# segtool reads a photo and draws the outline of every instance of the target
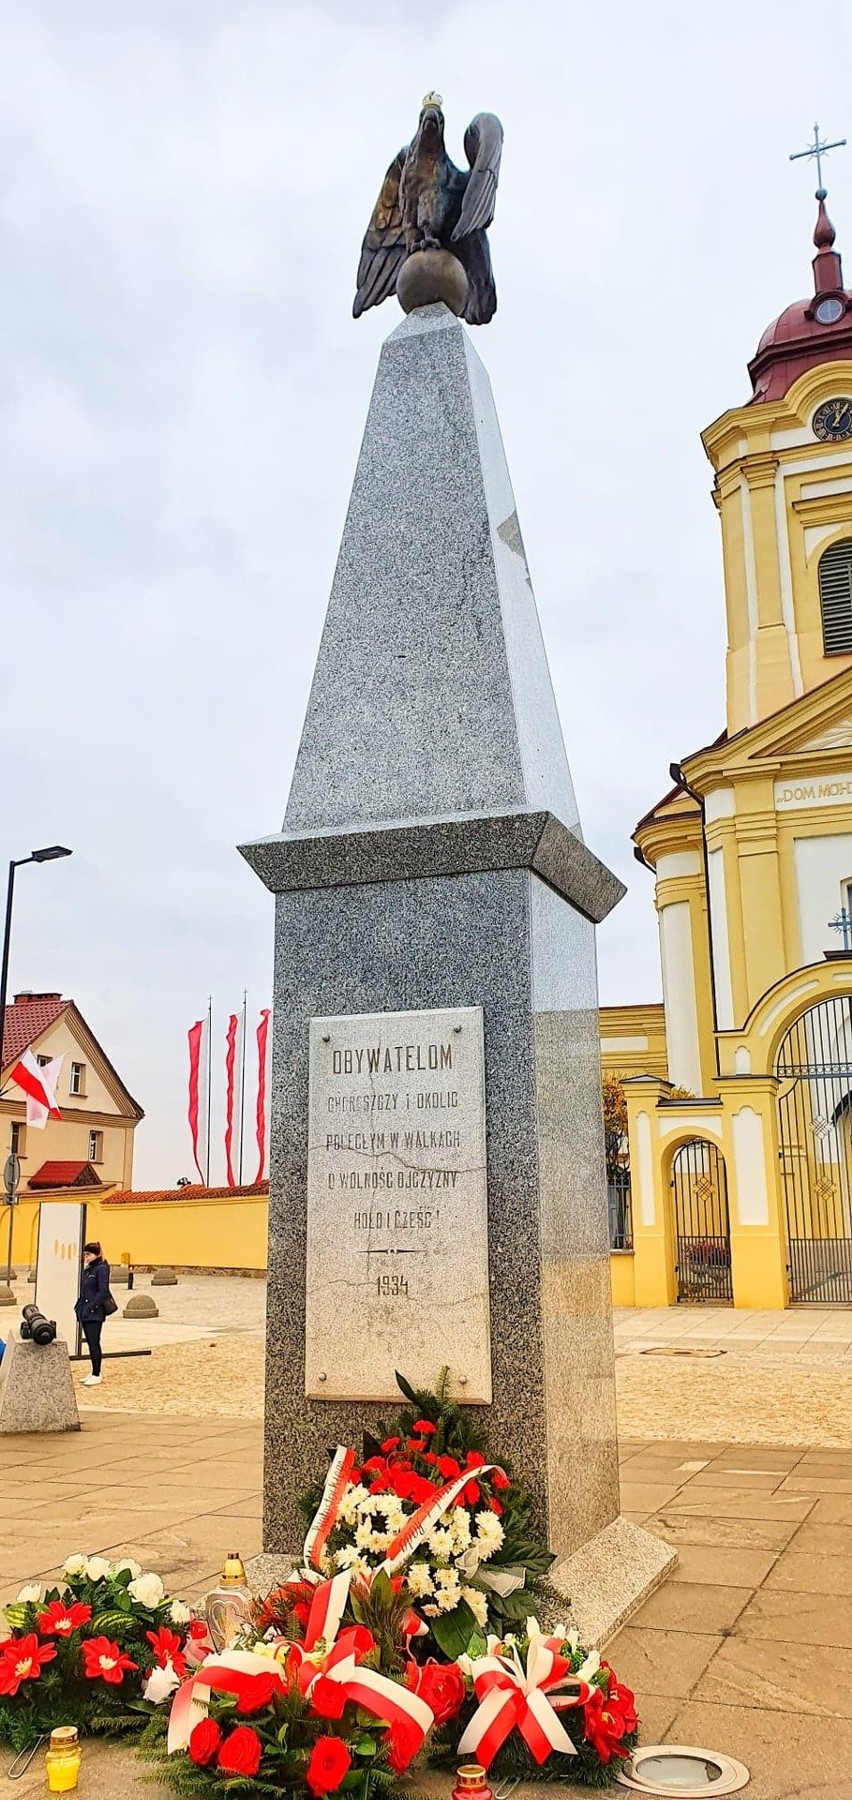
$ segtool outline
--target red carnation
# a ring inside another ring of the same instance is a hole
[[[401,1440],[399,1436],[395,1436],[387,1439],[381,1444],[381,1450],[383,1454],[388,1454],[399,1446]]]
[[[310,1708],[318,1716],[326,1720],[338,1721],[342,1717],[346,1702],[346,1697],[343,1684],[321,1674],[313,1684],[310,1696]]]
[[[69,1637],[73,1631],[88,1623],[92,1616],[91,1607],[77,1601],[67,1605],[56,1599],[37,1617],[37,1628],[42,1634],[64,1637]]]
[[[421,1666],[412,1660],[407,1663],[404,1684],[432,1709],[437,1727],[458,1715],[464,1701],[466,1692],[464,1678],[456,1663],[441,1664],[431,1659]]]
[[[363,1463],[363,1472],[375,1474],[379,1473],[383,1474],[386,1473],[386,1463],[384,1458],[380,1456],[373,1456]]]
[[[412,1428],[413,1432],[419,1435],[429,1435],[435,1432],[437,1428],[433,1422],[423,1419],[416,1421]]]
[[[39,1679],[44,1664],[56,1657],[56,1648],[52,1645],[40,1645],[35,1632],[22,1637],[10,1637],[0,1647],[0,1695],[14,1697],[23,1681]]]
[[[408,1449],[416,1454],[421,1454],[425,1451],[426,1445],[426,1440],[412,1437],[408,1441]]]
[[[437,1462],[437,1466],[441,1475],[447,1480],[457,1477],[461,1472],[460,1466],[457,1460],[453,1457],[449,1455],[443,1455],[438,1457]]]
[[[498,1490],[507,1490],[511,1485],[510,1480],[503,1470],[498,1468],[494,1470],[490,1477],[491,1485]]]
[[[218,1723],[208,1716],[197,1723],[190,1734],[188,1746],[188,1755],[198,1766],[205,1766],[211,1762],[217,1751],[222,1740],[222,1733]]]
[[[238,1726],[222,1744],[218,1753],[218,1767],[228,1773],[239,1775],[254,1776],[258,1771],[262,1754],[262,1745],[257,1733],[249,1726]]]
[[[482,1468],[485,1463],[485,1458],[483,1454],[479,1452],[471,1450],[466,1454],[465,1468],[474,1469]]]
[[[119,1645],[104,1636],[98,1636],[84,1641],[81,1646],[84,1659],[84,1673],[87,1679],[101,1679],[108,1684],[116,1686],[122,1684],[125,1671],[137,1670],[138,1665],[122,1652]]]
[[[326,1736],[316,1740],[305,1776],[306,1783],[314,1795],[319,1797],[337,1790],[351,1766],[351,1757],[344,1740],[335,1736]]]
[[[488,1509],[499,1517],[503,1512],[503,1508],[501,1504],[495,1497],[491,1497],[486,1502]]]
[[[162,1625],[156,1632],[148,1631],[146,1636],[153,1649],[156,1661],[160,1667],[165,1667],[170,1662],[176,1675],[182,1678],[187,1674],[187,1663],[182,1651],[180,1636]]]

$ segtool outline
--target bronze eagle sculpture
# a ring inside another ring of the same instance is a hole
[[[425,97],[413,142],[401,149],[387,170],[362,246],[353,312],[356,318],[394,293],[400,271],[407,258],[424,251],[449,251],[461,263],[467,277],[467,294],[460,315],[470,324],[485,324],[493,317],[497,302],[486,230],[493,220],[504,132],[498,118],[489,112],[476,115],[465,131],[464,144],[469,170],[458,169],[446,153],[441,95],[430,93]]]

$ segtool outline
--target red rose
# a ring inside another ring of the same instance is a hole
[[[306,1629],[310,1616],[310,1606],[307,1602],[301,1601],[295,1604],[292,1609],[292,1617]]]
[[[412,1431],[419,1435],[429,1435],[435,1432],[437,1428],[433,1422],[424,1419],[420,1419],[413,1424]]]
[[[218,1767],[228,1773],[254,1776],[257,1772],[261,1761],[262,1749],[261,1741],[254,1730],[247,1726],[239,1726],[222,1742],[218,1755]]]
[[[198,1766],[205,1766],[211,1762],[222,1740],[222,1733],[218,1724],[214,1719],[207,1717],[196,1724],[190,1735],[188,1746],[188,1755]]]
[[[511,1484],[509,1478],[503,1470],[498,1468],[494,1470],[490,1477],[491,1486],[499,1490],[507,1490]]]
[[[441,1664],[431,1659],[421,1666],[412,1661],[408,1663],[405,1676],[405,1685],[422,1699],[432,1709],[436,1725],[440,1726],[457,1715],[464,1701],[466,1692],[464,1678],[456,1663]]]
[[[272,1668],[268,1673],[264,1672],[247,1678],[237,1704],[237,1712],[243,1716],[255,1714],[270,1704],[273,1695],[282,1691],[286,1684],[282,1675]]]
[[[351,1756],[344,1741],[335,1735],[318,1738],[313,1748],[305,1777],[306,1782],[312,1793],[319,1797],[337,1790],[351,1766]]]
[[[321,1674],[314,1683],[310,1697],[310,1709],[320,1717],[329,1720],[338,1721],[342,1717],[346,1701],[343,1685]]]
[[[416,1754],[422,1741],[420,1731],[411,1720],[399,1718],[385,1735],[385,1742],[388,1747],[388,1760],[391,1768],[396,1775],[403,1775]]]

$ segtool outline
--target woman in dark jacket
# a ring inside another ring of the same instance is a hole
[[[102,1360],[101,1343],[102,1326],[107,1314],[106,1302],[109,1295],[110,1265],[102,1258],[100,1242],[94,1241],[83,1245],[83,1269],[80,1295],[76,1303],[75,1310],[88,1346],[92,1364],[92,1372],[83,1379],[82,1385],[100,1384],[102,1380],[101,1369]]]

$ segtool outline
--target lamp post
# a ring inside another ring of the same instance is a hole
[[[52,845],[33,851],[28,857],[9,861],[2,957],[0,964],[0,1080],[4,1064],[4,1047],[5,1021],[15,876],[17,868],[33,862],[40,863],[64,858],[72,854],[71,850],[61,845]],[[9,1210],[9,1225],[6,1288],[0,1287],[0,1304],[14,1304],[14,1296],[11,1289],[12,1241],[15,1195],[7,1193],[5,1197]]]

